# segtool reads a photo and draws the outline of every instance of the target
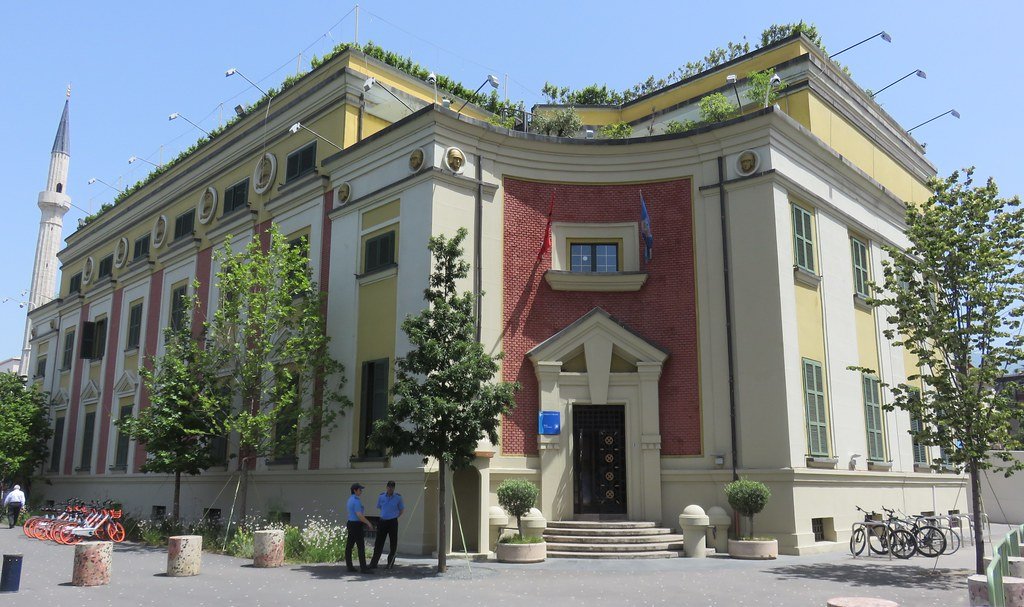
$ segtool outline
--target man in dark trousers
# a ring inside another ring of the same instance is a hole
[[[3,501],[3,506],[6,508],[9,522],[9,528],[13,528],[17,522],[21,511],[25,504],[26,500],[25,494],[21,490],[19,485],[14,485],[12,490],[6,495]]]
[[[358,547],[358,555],[361,573],[373,573],[366,565],[364,525],[372,530],[374,525],[364,516],[364,507],[361,501],[361,496],[364,486],[355,482],[351,487],[351,495],[347,503],[347,536],[345,550],[345,558],[348,571],[355,572],[352,561],[352,550],[354,545]]]
[[[372,568],[376,568],[383,551],[385,536],[389,538],[390,548],[387,563],[388,569],[393,568],[396,556],[398,528],[398,520],[404,510],[404,503],[401,495],[395,492],[396,483],[392,480],[386,483],[386,491],[380,494],[377,502],[377,506],[380,513],[380,520],[377,532],[374,551],[370,566]]]

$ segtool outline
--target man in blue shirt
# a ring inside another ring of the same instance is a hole
[[[389,538],[390,548],[387,563],[389,569],[394,566],[396,555],[398,527],[398,519],[404,511],[404,503],[401,495],[395,492],[396,483],[392,480],[387,482],[386,491],[380,494],[377,502],[377,506],[381,514],[373,556],[369,567],[376,568],[383,551],[385,536]]]
[[[361,494],[364,486],[355,482],[351,487],[351,495],[347,503],[347,536],[345,550],[345,558],[348,571],[355,572],[352,561],[352,549],[354,545],[358,547],[358,555],[361,573],[373,573],[366,565],[365,552],[364,525],[372,530],[374,525],[364,516],[364,507],[361,501]]]

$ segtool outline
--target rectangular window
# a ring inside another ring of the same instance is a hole
[[[224,194],[223,214],[227,214],[244,207],[248,206],[248,201],[249,179],[244,180],[225,189]]]
[[[75,330],[70,330],[65,333],[65,336],[63,346],[61,369],[65,371],[71,369],[73,358]]]
[[[884,461],[885,456],[883,430],[882,414],[879,391],[879,379],[864,374],[862,381],[868,448],[868,459],[874,461]]]
[[[919,443],[916,439],[912,439],[914,464],[918,466],[928,466],[929,464],[927,457],[927,447],[924,445]],[[911,417],[910,424],[910,428],[912,432],[919,432],[922,427],[920,420]]]
[[[130,443],[130,436],[119,430],[117,434],[117,439],[115,457],[114,470],[126,470]],[[126,404],[121,406],[118,419],[122,419],[131,418],[133,411],[133,404]]]
[[[181,238],[191,236],[194,231],[195,210],[194,208],[182,214],[175,219],[175,223],[173,240],[177,240]]]
[[[128,328],[126,344],[127,349],[138,348],[140,344],[143,309],[143,302],[141,300],[131,303],[128,321]]]
[[[851,238],[851,247],[855,295],[866,298],[870,296],[869,279],[870,281],[868,250],[866,244],[855,238]]]
[[[829,453],[828,444],[828,428],[822,366],[819,362],[803,358],[803,376],[806,420],[808,441],[808,453],[813,456],[827,457]]]
[[[84,471],[91,470],[91,459],[94,434],[95,419],[96,413],[92,411],[86,413],[83,425],[83,435],[80,464],[79,469]]]
[[[175,331],[182,331],[186,326],[186,318],[188,303],[188,284],[183,284],[172,288],[171,301],[171,308],[169,322],[169,326]]]
[[[593,272],[606,273],[619,271],[618,243],[599,243],[590,242],[586,243],[570,243],[570,272]]]
[[[97,279],[101,279],[112,275],[113,263],[113,255],[111,254],[101,259],[99,263]]]
[[[93,345],[94,349],[92,359],[102,359],[105,354],[105,347],[107,336],[107,318],[102,318],[94,321],[94,325],[95,335]]]
[[[811,273],[815,273],[815,266],[813,241],[812,214],[796,204],[792,204],[792,212],[794,239],[794,265]]]
[[[377,269],[383,268],[394,264],[395,254],[395,231],[390,231],[383,234],[371,238],[366,241],[364,249],[364,273],[368,273]]]
[[[49,470],[52,473],[58,473],[60,469],[60,464],[64,435],[65,419],[64,415],[56,418],[54,429],[50,463]]]
[[[68,291],[69,295],[81,292],[82,278],[82,274],[83,273],[79,272],[71,276],[69,283],[69,289]]]
[[[362,367],[361,404],[361,409],[363,432],[361,439],[362,451],[365,456],[381,456],[381,451],[367,448],[367,441],[372,432],[375,421],[384,419],[387,410],[389,359],[380,359],[374,361],[364,362]]]
[[[287,156],[286,173],[285,178],[287,182],[304,175],[315,169],[316,153],[316,140],[293,152]]]
[[[39,356],[36,363],[35,376],[37,378],[41,378],[45,377],[47,358],[46,356]]]
[[[147,233],[134,241],[133,252],[133,261],[141,258],[148,257],[150,248],[150,241],[151,235]]]

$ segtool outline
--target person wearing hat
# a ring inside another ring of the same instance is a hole
[[[364,525],[372,530],[374,525],[364,516],[364,507],[361,501],[361,496],[364,486],[355,482],[351,487],[351,495],[347,503],[347,536],[345,550],[345,558],[348,571],[356,572],[352,562],[352,549],[354,545],[358,547],[358,557],[360,565],[360,573],[373,573],[366,565]]]
[[[21,490],[19,485],[14,485],[12,490],[6,496],[3,501],[3,504],[7,510],[9,524],[9,528],[13,528],[18,519],[20,512],[26,501],[25,495]]]
[[[389,538],[390,548],[386,567],[393,568],[396,556],[398,528],[398,519],[404,511],[404,503],[401,495],[395,492],[396,482],[391,480],[386,483],[386,491],[380,494],[377,502],[377,506],[380,513],[380,520],[377,532],[373,556],[371,561],[370,568],[376,568],[383,551],[385,536]]]

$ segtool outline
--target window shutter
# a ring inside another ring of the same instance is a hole
[[[92,359],[93,355],[95,336],[95,323],[91,322],[84,322],[82,326],[81,335],[81,345],[79,353],[81,359]]]

